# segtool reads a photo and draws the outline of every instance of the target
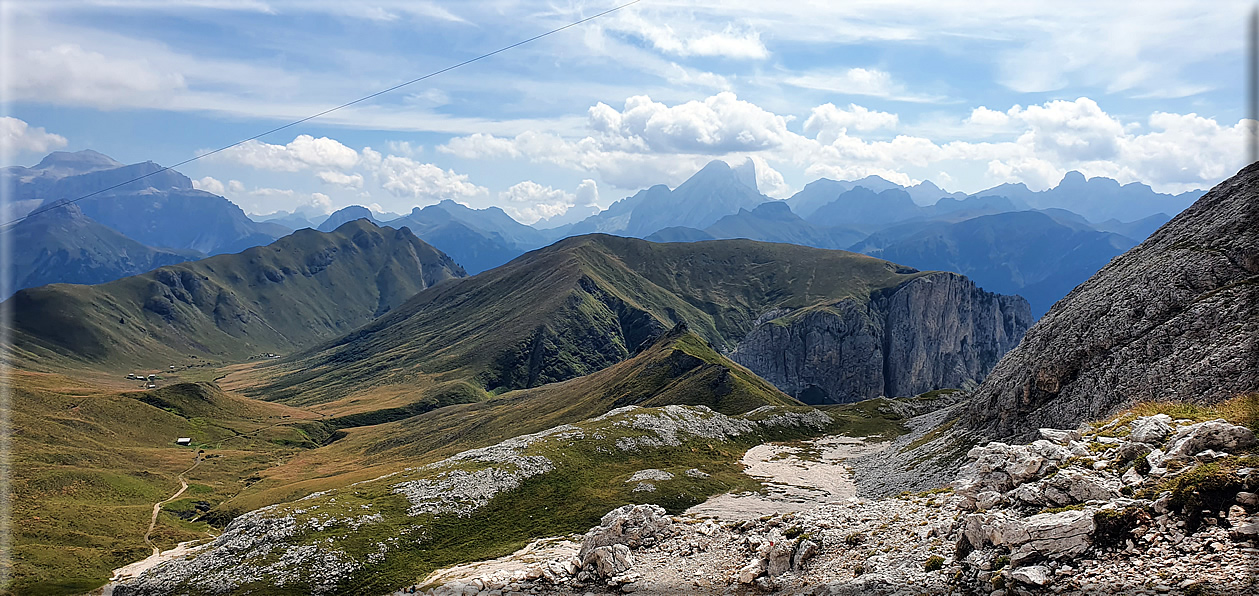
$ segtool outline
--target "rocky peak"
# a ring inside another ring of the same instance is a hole
[[[1030,437],[1037,427],[1099,419],[1133,402],[1168,400],[1211,403],[1259,389],[1259,233],[1259,163],[1221,183],[1139,245],[1113,261],[1060,301],[1029,331],[1021,344],[1004,357],[977,391],[964,424],[995,437]]]

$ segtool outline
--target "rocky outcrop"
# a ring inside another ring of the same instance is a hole
[[[809,403],[845,403],[881,396],[911,396],[935,389],[976,386],[1005,353],[1015,346],[1031,324],[1030,307],[1021,297],[987,293],[963,276],[950,273],[936,273],[918,277],[863,303],[850,299],[801,311],[778,310],[767,314],[731,354],[732,358],[794,397]]]
[[[1132,250],[1112,262],[1054,306],[1029,332],[1021,345],[1006,356],[979,388],[966,419],[966,425],[995,437],[1030,437],[1038,426],[1059,425],[1100,418],[1139,400],[1171,400],[1212,403],[1259,389],[1259,165],[1252,165],[1219,185]]]
[[[1253,578],[1212,573],[1216,562],[1247,567],[1247,553],[1252,553],[1259,499],[1249,492],[1259,485],[1259,471],[1244,465],[1257,441],[1252,430],[1220,420],[1194,423],[1161,415],[1140,418],[1122,417],[1095,428],[1085,424],[1080,431],[1039,430],[1044,438],[1024,446],[995,442],[970,450],[970,461],[953,484],[954,494],[948,504],[963,512],[947,536],[956,546],[959,585],[1004,587],[1017,593],[1125,593],[1156,578],[1163,593],[1196,585],[1206,593],[1242,593],[1253,587]],[[1160,569],[1157,578],[1143,577],[1141,567]]]

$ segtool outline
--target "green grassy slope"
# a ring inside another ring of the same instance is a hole
[[[899,285],[920,274],[891,263],[853,253],[741,240],[664,244],[598,234],[570,238],[527,254],[498,269],[422,292],[392,313],[351,334],[291,360],[262,368],[256,395],[301,405],[358,399],[365,412],[376,395],[405,393],[416,402],[449,392],[452,383],[491,394],[579,377],[624,360],[651,338],[680,321],[720,350],[732,348],[753,326],[755,319],[770,308],[819,309],[849,296],[864,300],[874,292]]]
[[[744,368],[717,353],[700,338],[680,326],[667,333],[632,358],[586,376],[533,388],[512,391],[479,402],[451,405],[394,421],[379,419],[380,412],[323,419],[324,435],[348,429],[348,434],[317,452],[307,453],[288,469],[275,469],[223,508],[230,515],[355,481],[362,469],[371,468],[376,476],[401,466],[433,461],[465,449],[481,447],[515,436],[592,418],[622,406],[702,405],[727,415],[740,414],[765,405],[792,406],[803,405]],[[336,462],[353,462],[353,466],[339,468]]]
[[[192,466],[200,449],[209,456],[186,476],[191,485],[181,498],[165,506],[152,538],[160,548],[170,548],[180,541],[204,539],[218,532],[205,522],[192,521],[197,514],[231,498],[256,479],[259,472],[317,444],[296,427],[315,416],[277,404],[257,402],[226,394],[207,384],[179,384],[152,391],[121,392],[87,387],[81,382],[54,375],[18,371],[3,379],[13,390],[9,413],[13,424],[11,473],[13,549],[10,590],[19,594],[80,594],[104,583],[113,569],[144,558],[150,553],[143,540],[153,505],[179,490],[178,473]],[[192,447],[175,446],[175,437],[192,437]]]
[[[46,370],[69,363],[99,368],[122,365],[158,368],[185,363],[190,356],[242,359],[265,352],[287,352],[344,334],[404,302],[416,292],[464,273],[458,265],[408,232],[376,227],[363,220],[346,224],[331,234],[304,229],[264,247],[161,268],[145,274],[95,286],[58,284],[20,291],[12,298],[14,351],[22,368]]]

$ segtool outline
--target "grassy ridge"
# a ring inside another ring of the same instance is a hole
[[[288,352],[349,332],[429,286],[464,274],[457,264],[410,233],[374,226],[362,220],[346,224],[331,234],[303,229],[270,245],[163,268],[96,286],[57,284],[19,291],[12,299],[14,352],[22,368],[41,370],[87,365],[95,368],[137,366],[165,369],[168,364],[185,364],[191,356],[241,360],[265,352]]]
[[[875,292],[899,285],[921,274],[887,262],[853,253],[743,240],[728,240],[682,244],[659,244],[599,234],[569,238],[523,256],[498,269],[422,292],[392,313],[347,336],[292,359],[262,367],[253,373],[254,395],[300,405],[340,407],[356,399],[364,411],[371,407],[372,395],[408,392],[417,402],[449,382],[466,382],[492,393],[531,387],[586,375],[626,359],[653,336],[680,322],[720,350],[731,348],[746,335],[759,315],[772,308],[803,309],[823,308],[847,297],[865,301]]]
[[[703,405],[732,416],[766,405],[795,406],[802,405],[746,369],[718,354],[696,335],[680,327],[671,330],[633,358],[587,376],[533,388],[509,392],[483,401],[439,408],[403,420],[361,428],[347,428],[344,437],[315,452],[300,455],[292,465],[276,469],[222,507],[237,513],[397,470],[404,466],[436,461],[466,449],[487,446],[506,439],[592,418],[621,406]],[[335,417],[320,424],[337,424]]]

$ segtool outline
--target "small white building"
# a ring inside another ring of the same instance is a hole
[[[177,445],[185,446],[189,446],[191,443],[191,438],[185,437],[180,437],[175,440]]]

